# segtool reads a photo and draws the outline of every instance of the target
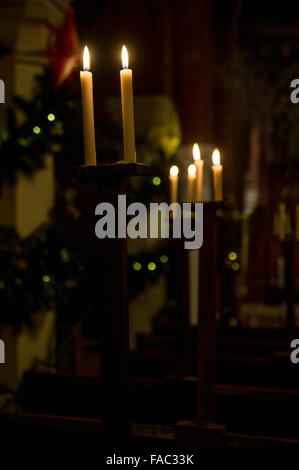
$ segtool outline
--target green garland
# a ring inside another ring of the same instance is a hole
[[[26,109],[29,114],[31,111],[31,106],[19,97],[14,99],[17,108],[8,108],[7,113],[6,130],[2,132],[0,139],[0,187],[5,180],[13,182],[17,173],[22,171],[26,174],[31,174],[34,170],[43,166],[44,156],[46,153],[51,152],[54,144],[59,142],[59,136],[55,135],[51,135],[51,131],[54,127],[54,122],[42,120],[42,124],[40,124],[41,119],[36,120],[39,124],[33,125],[32,120],[27,120],[22,124],[18,124],[16,117],[17,110]]]
[[[80,125],[80,107],[75,105],[74,96],[77,92],[77,82],[70,86],[64,86],[58,89],[53,88],[49,71],[43,75],[35,77],[36,84],[32,100],[26,100],[18,96],[13,98],[12,105],[7,108],[5,126],[1,125],[0,134],[0,188],[5,180],[14,182],[18,173],[32,174],[35,170],[43,166],[45,155],[51,153],[57,156],[61,153],[69,155],[75,161],[73,154],[78,152],[78,140],[80,136],[78,129]]]
[[[75,221],[67,211],[64,215],[40,227],[26,239],[21,239],[13,229],[0,226],[0,323],[11,323],[17,330],[24,324],[30,324],[33,312],[50,309],[56,301],[59,305],[71,304],[75,287],[80,283],[82,270],[75,256],[70,234],[74,226]],[[7,108],[5,126],[1,126],[0,135],[0,189],[5,181],[13,183],[20,172],[30,175],[43,166],[45,155],[54,153],[57,161],[61,152],[70,155],[77,144],[76,138],[78,125],[77,109],[74,110],[74,87],[66,86],[57,89],[53,87],[49,70],[43,75],[37,77],[32,100],[26,100],[20,97],[14,97],[12,105]],[[60,200],[60,210],[66,201]],[[71,142],[71,146],[65,148],[66,142]]]
[[[72,290],[78,286],[81,276],[81,268],[72,249],[65,232],[61,231],[56,223],[51,223],[40,226],[32,235],[23,240],[12,229],[0,226],[0,323],[11,323],[17,330],[24,324],[30,324],[32,313],[38,311],[44,311],[51,308],[55,302],[66,304],[70,301]]]

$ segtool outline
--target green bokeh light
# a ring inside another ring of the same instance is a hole
[[[148,265],[148,269],[151,271],[154,271],[156,268],[156,263],[152,262],[151,261]]]
[[[133,265],[133,269],[136,271],[140,271],[142,267],[141,263],[139,262],[135,262]]]
[[[160,177],[156,176],[155,176],[152,181],[155,186],[157,186],[161,184],[161,180]]]
[[[21,279],[20,278],[16,278],[15,280],[15,284],[17,285],[21,285],[22,283]]]
[[[240,264],[237,262],[233,262],[232,265],[232,270],[235,271],[239,271],[240,269]]]
[[[48,113],[47,119],[52,122],[53,121],[55,120],[55,115],[51,113],[49,115]]]
[[[234,261],[237,259],[237,253],[233,251],[231,251],[228,255],[229,260]]]
[[[168,262],[168,256],[166,255],[161,255],[160,259],[161,263],[165,264],[166,263]]]
[[[35,126],[33,129],[33,132],[38,135],[39,133],[40,135],[41,130],[39,126]]]
[[[50,280],[50,276],[46,275],[44,275],[42,279],[43,279],[43,282],[48,283],[49,283],[51,279]]]

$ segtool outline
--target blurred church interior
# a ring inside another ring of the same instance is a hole
[[[291,101],[291,82],[299,76],[299,6],[290,1],[281,2],[236,0],[115,0],[96,2],[89,0],[1,0],[0,5],[0,76],[5,86],[5,102],[0,104],[0,336],[5,346],[5,363],[0,364],[0,430],[15,436],[36,436],[41,432],[53,441],[67,435],[95,437],[100,442],[129,444],[136,448],[255,449],[299,449],[299,440],[296,417],[299,412],[298,365],[291,342],[298,337],[299,312],[299,105]],[[185,250],[182,240],[158,238],[154,239],[100,240],[95,235],[95,205],[124,189],[128,203],[169,202],[169,168],[175,164],[179,169],[178,201],[186,201],[188,186],[187,166],[193,162],[192,147],[197,141],[204,164],[202,188],[204,239],[200,250]],[[124,159],[120,93],[121,45],[128,47],[133,75],[136,152],[138,165],[130,174],[113,164]],[[83,46],[89,45],[93,83],[97,164],[103,168],[85,178],[75,170],[85,164],[80,80]],[[223,201],[213,202],[212,150],[219,148],[223,173]]]

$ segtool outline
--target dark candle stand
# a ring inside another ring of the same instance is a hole
[[[199,299],[198,323],[197,342],[197,418],[198,422],[213,422],[214,418],[215,386],[216,339],[217,286],[217,218],[221,213],[222,203],[214,202],[204,203],[204,228],[203,243],[200,253]]]
[[[178,300],[178,313],[179,311],[177,326],[178,356],[177,354],[177,373],[179,377],[184,377],[192,374],[192,330],[190,326],[189,283],[190,282],[189,275],[189,264],[188,251],[184,247],[184,242],[183,238],[173,240],[176,256],[174,269],[176,274],[175,279],[175,292],[179,293]]]
[[[104,432],[106,441],[116,446],[125,444],[129,440],[131,433],[129,387],[129,335],[127,273],[127,238],[115,238],[98,240],[98,245],[102,255],[102,266],[97,266],[97,270],[101,273],[98,284],[101,303],[99,307],[99,313],[103,316],[104,324],[102,353],[103,369],[103,379],[104,401],[103,406]],[[98,203],[107,202],[112,204],[117,216],[118,195],[125,195],[127,190],[127,178],[135,176],[144,176],[150,173],[148,166],[137,163],[117,163],[94,166],[83,166],[71,168],[72,174],[82,182],[96,184],[98,191]],[[97,220],[95,215],[94,226]],[[97,254],[95,254],[95,262],[97,259]]]
[[[294,330],[295,326],[294,297],[294,287],[293,283],[294,269],[294,250],[295,244],[299,242],[291,236],[287,236],[285,240],[279,242],[282,246],[283,250],[283,254],[285,261],[285,270],[284,274],[285,286],[286,312],[286,328],[288,332],[292,332]]]
[[[204,202],[203,211],[203,244],[200,250],[199,300],[198,322],[197,333],[197,351],[196,355],[197,363],[197,422],[181,422],[177,423],[177,437],[179,444],[186,447],[203,448],[218,448],[222,446],[224,442],[225,427],[214,423],[215,415],[215,374],[216,352],[216,322],[217,298],[217,219],[222,213],[222,202]]]
[[[292,332],[295,326],[294,305],[293,280],[293,261],[294,241],[290,240],[283,243],[285,263],[285,284],[286,304],[287,308],[286,315],[286,326],[288,331]]]

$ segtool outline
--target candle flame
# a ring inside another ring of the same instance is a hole
[[[123,45],[122,48],[122,65],[124,69],[127,69],[129,65],[129,58],[127,49],[125,45]]]
[[[88,71],[90,68],[90,56],[89,51],[87,46],[85,46],[83,54],[83,67],[84,71]]]
[[[195,176],[196,174],[196,166],[194,164],[190,164],[188,168],[188,174],[191,176]]]
[[[212,156],[212,161],[213,165],[220,165],[220,153],[218,149],[216,149],[218,148],[214,149]]]
[[[197,143],[194,143],[193,148],[193,157],[194,161],[197,161],[201,159],[201,156],[199,146]]]
[[[171,165],[170,171],[170,175],[173,176],[177,176],[179,172],[179,168],[175,165],[173,165],[172,167]]]

